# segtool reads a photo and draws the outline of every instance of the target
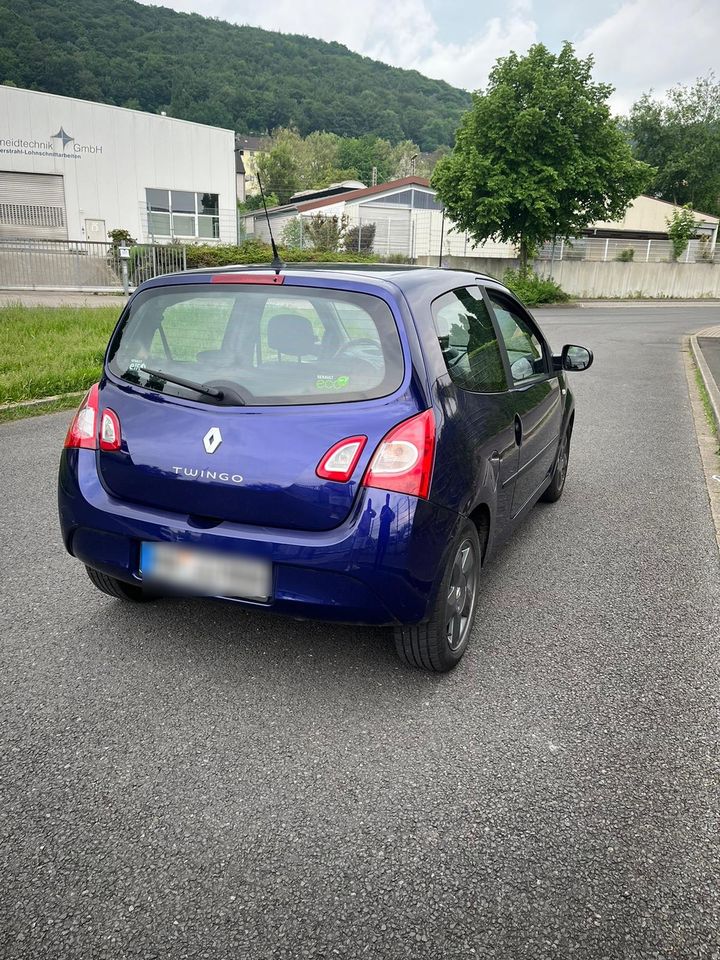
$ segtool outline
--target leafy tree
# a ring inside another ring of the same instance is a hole
[[[516,243],[519,248],[522,272],[526,271],[530,249],[556,236],[569,237],[579,234],[591,221],[616,219],[649,182],[652,168],[633,158],[628,144],[606,106],[613,87],[592,81],[592,58],[577,59],[571,44],[565,43],[556,57],[542,44],[534,45],[523,58],[513,53],[497,62],[490,75],[488,89],[475,95],[472,109],[463,118],[452,153],[438,162],[432,182],[451,219],[478,242],[493,238]]]
[[[244,201],[238,201],[237,205],[238,211],[247,213],[262,209],[262,199],[259,192],[248,196]],[[268,208],[279,204],[279,199],[276,194],[265,192],[265,198],[266,204]]]
[[[681,211],[674,211],[671,217],[665,219],[668,226],[668,236],[672,245],[673,257],[677,261],[687,248],[690,240],[695,234],[697,227],[697,222],[689,206],[685,206]]]
[[[426,151],[452,142],[453,132],[470,99],[468,94],[441,81],[428,79],[413,71],[397,69],[354,53],[340,45],[298,35],[282,34],[127,0],[72,0],[0,0],[0,79],[8,84],[118,105],[131,104],[154,114],[165,108],[169,115],[234,129],[239,132],[263,134],[278,127],[295,126],[303,137],[317,129],[352,138],[368,134],[395,142],[413,138]]]
[[[354,171],[341,169],[338,160],[338,145],[342,140],[334,134],[315,132],[303,139],[295,128],[279,128],[273,132],[270,149],[258,156],[258,168],[265,191],[269,191],[278,196],[281,203],[287,203],[291,196],[300,190],[319,189],[334,182],[354,177]]]
[[[657,196],[679,205],[689,204],[696,209],[716,215],[720,213],[720,84],[712,72],[689,86],[680,85],[670,90],[665,100],[655,100],[647,93],[632,108],[627,124],[636,156],[658,168],[650,188]]]

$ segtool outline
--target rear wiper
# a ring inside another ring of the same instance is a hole
[[[139,369],[148,376],[153,377],[169,382],[173,383],[218,400],[223,400],[224,394],[222,390],[189,380],[182,377],[151,369],[143,366]]]

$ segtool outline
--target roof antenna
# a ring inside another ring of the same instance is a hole
[[[273,256],[271,265],[279,275],[280,270],[284,268],[285,264],[280,257],[278,251],[274,238],[271,225],[267,207],[261,178],[258,171],[257,176],[264,211],[268,228]]]

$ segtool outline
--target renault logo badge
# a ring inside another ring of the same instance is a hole
[[[203,442],[205,450],[208,454],[213,454],[218,448],[222,442],[222,437],[218,427],[211,427],[203,438]]]

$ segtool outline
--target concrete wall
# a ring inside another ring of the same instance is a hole
[[[720,263],[640,263],[576,261],[564,261],[554,265],[553,274],[555,279],[568,294],[580,297],[624,297],[635,296],[681,298],[720,297]],[[538,264],[540,273],[548,274],[549,264]]]
[[[519,268],[519,262],[518,258],[494,257],[465,257],[443,256],[442,260],[443,266],[454,269],[471,271],[501,279],[507,270]],[[439,258],[435,255],[423,257],[417,257],[416,262],[420,265],[437,267]]]
[[[709,297],[720,298],[720,263],[667,263],[575,261],[563,261],[554,263],[553,277],[567,293],[573,296],[590,298],[605,297],[662,297],[687,299]],[[444,265],[451,268],[473,271],[501,279],[508,269],[518,267],[518,261],[511,259],[467,257],[444,258]],[[550,264],[546,261],[535,262],[534,268],[540,275],[549,276]],[[418,264],[437,266],[437,258],[419,258]]]

